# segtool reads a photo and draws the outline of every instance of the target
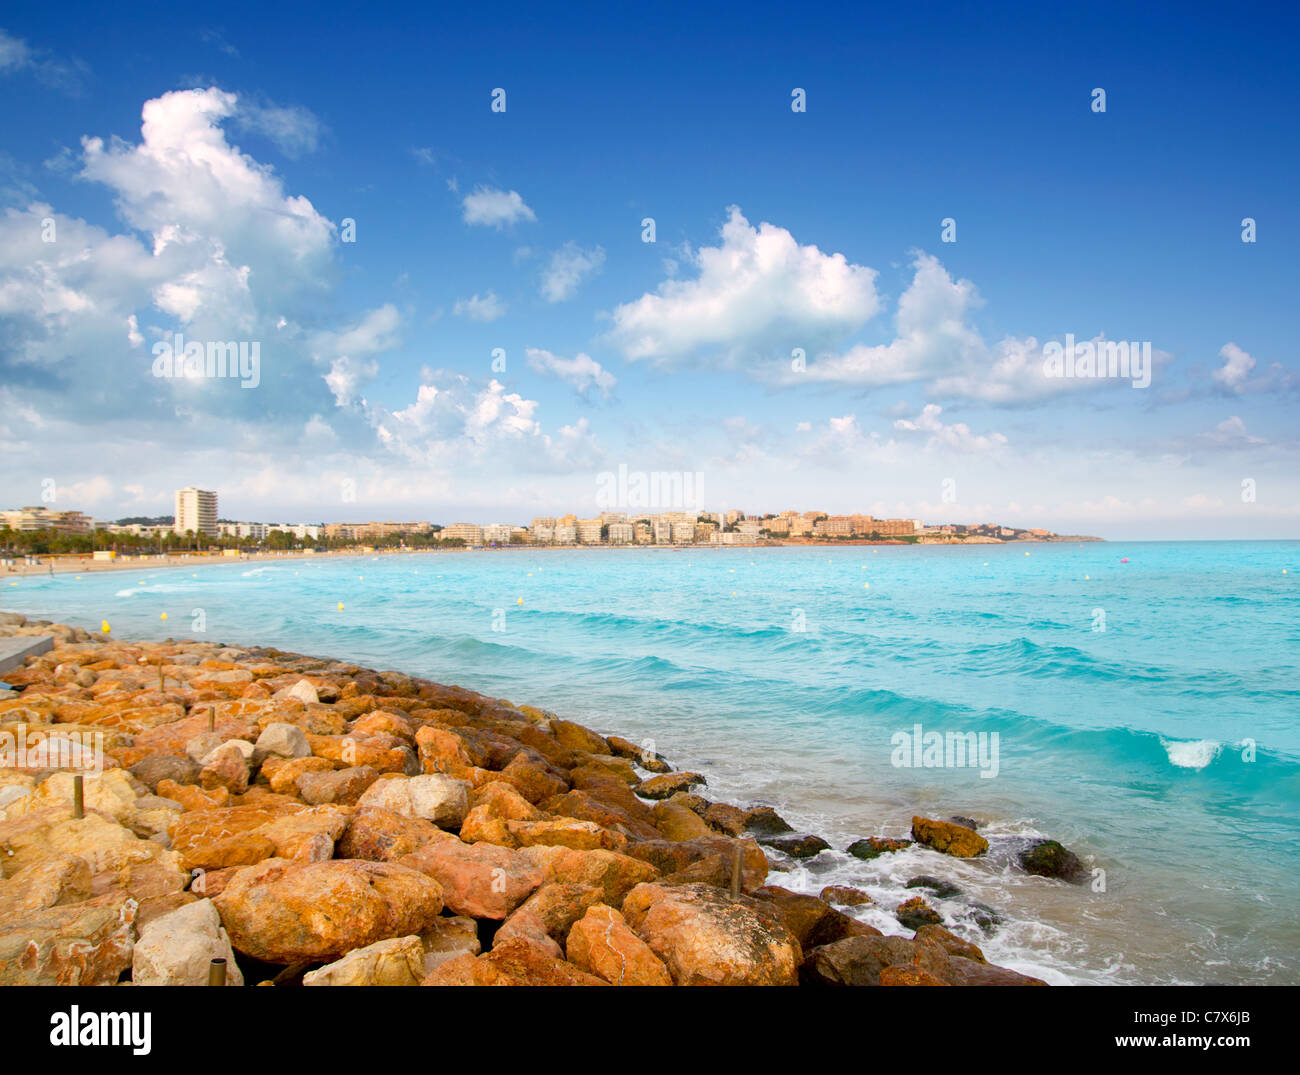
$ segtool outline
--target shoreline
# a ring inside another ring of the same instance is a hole
[[[259,563],[302,562],[368,557],[468,553],[592,551],[645,551],[695,553],[784,548],[812,548],[829,551],[839,547],[910,547],[941,548],[1067,544],[1078,539],[1036,539],[1010,542],[984,541],[946,541],[912,542],[883,540],[879,541],[851,539],[836,542],[794,541],[723,545],[553,545],[469,546],[462,548],[375,548],[367,550],[343,549],[317,553],[260,551],[231,556],[206,553],[173,554],[161,556],[124,554],[116,560],[93,560],[78,554],[42,554],[39,564],[14,563],[6,567],[0,579],[44,576],[77,575],[95,572],[136,570],[141,571]],[[1088,542],[1101,543],[1107,539],[1085,538]]]
[[[4,614],[5,633],[56,635],[56,648],[6,676],[20,690],[0,700],[0,733],[105,734],[104,771],[87,800],[156,857],[155,872],[170,873],[165,892],[142,895],[132,950],[197,915],[215,913],[233,943],[232,960],[254,976],[262,965],[312,963],[318,980],[370,974],[404,944],[408,956],[423,945],[426,984],[482,984],[503,976],[520,984],[604,984],[601,965],[581,939],[596,929],[618,932],[621,957],[658,984],[1042,984],[1039,980],[988,964],[976,944],[942,925],[923,888],[893,911],[904,934],[886,934],[854,917],[854,909],[875,904],[861,890],[830,885],[817,897],[780,887],[781,874],[830,846],[814,834],[794,832],[771,808],[709,801],[705,775],[681,772],[614,733],[604,735],[548,712],[394,672],[378,672],[336,660],[211,642],[129,642]],[[299,878],[372,873],[376,863],[394,864],[413,887],[434,880],[440,909],[397,937],[276,939],[276,924],[244,920],[261,888],[293,907]],[[85,824],[69,820],[71,776],[0,768],[1,843],[39,823],[52,831]],[[860,838],[850,853],[870,859],[912,846],[937,854],[976,857],[989,847],[968,820],[917,817],[909,841]],[[453,921],[464,945],[445,960],[445,936]],[[739,966],[731,954],[739,927],[749,955]],[[12,861],[0,886],[0,907],[15,884]],[[677,916],[692,923],[686,936],[663,925]],[[52,868],[40,855],[20,860],[24,868]],[[54,941],[46,973],[60,980]],[[0,955],[15,929],[0,923]],[[503,870],[511,896],[496,892]],[[105,950],[106,967],[126,958]],[[41,914],[21,928],[39,932]]]

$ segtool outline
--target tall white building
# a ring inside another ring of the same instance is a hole
[[[198,489],[194,487],[188,487],[176,491],[173,532],[183,536],[188,530],[214,537],[218,536],[217,511],[217,492]]]

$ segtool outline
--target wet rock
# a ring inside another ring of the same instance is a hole
[[[1089,868],[1075,855],[1055,840],[1039,840],[1020,852],[1019,859],[1021,867],[1031,874],[1059,879],[1074,884],[1084,884],[1090,877]]]
[[[759,837],[759,842],[793,857],[801,859],[814,857],[822,851],[829,849],[831,845],[819,836],[808,834],[801,835],[768,835]]]
[[[923,897],[917,896],[909,899],[898,905],[895,911],[895,918],[908,929],[917,930],[926,925],[935,925],[942,924],[942,917]]]
[[[655,826],[664,837],[671,841],[685,841],[711,836],[713,831],[698,814],[679,802],[660,801],[656,804],[652,812]]]
[[[916,930],[915,938],[930,941],[939,945],[951,956],[958,956],[979,963],[987,963],[985,956],[978,946],[960,937],[938,924],[925,924]]]
[[[912,841],[904,839],[894,839],[879,837],[871,837],[855,841],[846,848],[846,853],[863,860],[872,860],[883,854],[904,850],[912,845]]]
[[[908,881],[905,887],[909,889],[924,889],[930,892],[936,897],[942,899],[954,898],[961,895],[961,889],[955,884],[947,880],[930,875],[918,875]]]
[[[879,986],[945,986],[949,984],[936,976],[916,966],[896,965],[885,966],[880,972],[878,982]]]
[[[633,790],[639,797],[657,800],[665,800],[680,791],[687,791],[692,787],[706,785],[706,780],[701,774],[689,772],[676,772],[653,776],[635,786]]]
[[[736,899],[714,887],[702,884],[674,886],[650,883],[636,886],[628,895],[623,905],[624,920],[666,966],[676,985],[796,985],[801,953],[800,945],[771,904],[744,896]]]
[[[948,819],[950,823],[965,827],[975,832],[979,826],[975,819],[965,816],[953,816]]]
[[[912,836],[915,841],[938,851],[958,857],[974,857],[987,851],[989,842],[969,828],[942,821],[915,816],[912,820]]]
[[[830,885],[823,888],[820,893],[821,898],[829,903],[852,907],[871,905],[875,902],[869,894],[859,889],[848,886],[838,885]]]
[[[757,890],[753,897],[771,903],[777,910],[786,926],[797,939],[804,951],[851,936],[864,935],[879,935],[880,931],[848,916],[818,897],[792,892],[779,886],[767,885]]]
[[[745,811],[744,815],[746,828],[751,832],[766,834],[778,834],[794,832],[793,828],[772,808],[766,806],[760,806]]]
[[[737,837],[743,835],[747,830],[746,812],[728,804],[722,803],[709,803],[703,813],[703,818],[710,827],[729,836]]]
[[[879,986],[881,972],[887,967],[895,965],[918,968],[937,977],[947,966],[948,956],[938,945],[928,941],[915,941],[900,937],[870,936],[855,936],[816,948],[800,969],[800,982],[810,985]]]

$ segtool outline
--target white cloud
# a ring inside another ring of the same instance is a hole
[[[689,256],[699,275],[693,280],[667,279],[656,290],[613,310],[610,337],[630,360],[649,359],[664,363],[690,358],[705,350],[728,362],[801,345],[808,351],[842,338],[865,324],[879,309],[874,270],[849,263],[842,254],[825,254],[813,245],[799,245],[789,231],[765,222],[753,228],[738,207],[731,206],[718,246],[702,248]]]
[[[16,74],[22,72],[29,72],[45,85],[75,94],[80,93],[82,77],[86,66],[79,61],[67,62],[56,58],[46,50],[34,48],[24,39],[16,38],[0,28],[0,74]]]
[[[546,350],[527,348],[526,355],[529,366],[539,374],[555,377],[571,385],[581,398],[588,399],[592,391],[598,391],[603,399],[608,399],[617,383],[616,378],[587,354],[581,353],[570,359],[557,356]]]
[[[477,322],[490,322],[505,316],[508,306],[490,289],[483,297],[476,293],[469,299],[458,300],[453,307],[453,315],[462,316]]]
[[[307,108],[300,106],[279,106],[268,102],[264,104],[241,99],[236,121],[241,129],[257,133],[269,139],[289,157],[295,159],[315,152],[326,130],[323,123]]]
[[[586,250],[571,241],[553,254],[549,264],[542,274],[540,293],[549,302],[554,303],[572,298],[583,280],[600,272],[605,260],[605,250],[599,246]]]
[[[391,303],[368,312],[354,324],[341,330],[318,333],[311,341],[311,353],[317,364],[328,364],[325,381],[334,395],[337,406],[346,407],[359,399],[361,387],[378,373],[378,366],[373,357],[397,347],[400,340],[401,316]]]
[[[536,217],[532,209],[527,206],[517,192],[477,186],[473,193],[465,196],[462,202],[463,218],[466,224],[490,226],[500,230],[521,220],[535,221]]]
[[[1001,433],[993,433],[986,436],[973,434],[968,425],[961,423],[945,424],[941,419],[942,408],[935,404],[927,404],[915,419],[897,419],[893,427],[900,432],[923,434],[927,436],[927,448],[943,447],[962,452],[984,452],[1007,445],[1007,438]]]
[[[1247,379],[1256,366],[1256,361],[1252,356],[1230,341],[1221,348],[1218,356],[1224,360],[1224,365],[1212,373],[1212,380],[1231,393],[1239,393],[1244,390]]]

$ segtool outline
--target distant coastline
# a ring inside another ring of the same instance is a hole
[[[641,544],[625,545],[591,544],[553,545],[530,544],[468,546],[461,548],[364,547],[329,550],[314,553],[302,551],[282,552],[272,551],[242,552],[237,556],[224,555],[224,551],[157,554],[119,554],[114,560],[96,560],[81,554],[42,554],[32,563],[15,561],[6,567],[3,577],[19,577],[78,574],[94,572],[187,568],[250,563],[281,563],[401,555],[448,554],[466,552],[551,552],[579,550],[651,550],[673,552],[712,552],[764,548],[826,548],[872,546],[880,547],[1010,545],[1054,544],[1107,541],[1102,537],[1054,535],[1050,537],[1004,541],[992,539],[925,539],[914,541],[847,538],[832,540],[800,539],[767,539],[755,543],[722,545],[704,544]]]

